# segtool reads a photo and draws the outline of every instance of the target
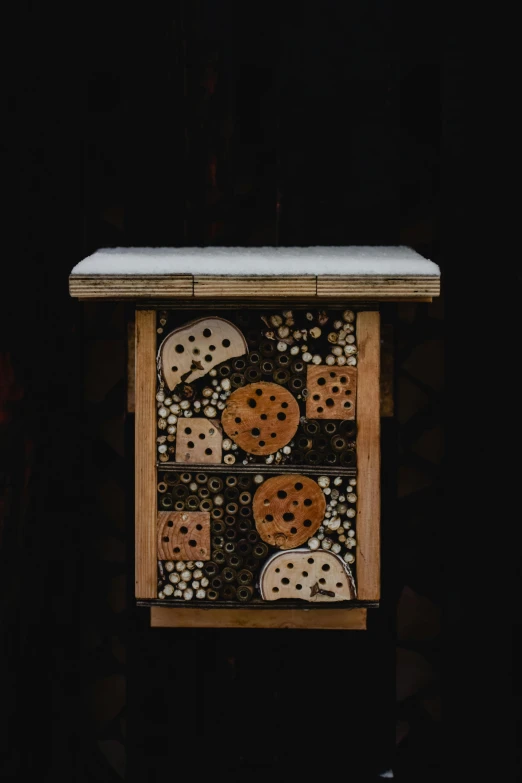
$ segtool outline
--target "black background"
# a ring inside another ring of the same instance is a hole
[[[403,577],[388,572],[384,604],[366,634],[274,632],[149,631],[146,611],[133,608],[131,583],[117,631],[126,649],[126,735],[98,735],[88,707],[98,688],[92,673],[119,669],[113,658],[93,661],[86,636],[87,620],[99,615],[109,635],[114,622],[96,586],[101,565],[95,558],[85,510],[93,507],[91,479],[110,469],[131,490],[132,452],[129,421],[125,422],[125,461],[92,449],[92,413],[82,395],[87,367],[83,334],[95,325],[100,340],[119,331],[101,309],[89,310],[68,297],[67,277],[73,265],[99,247],[115,245],[212,245],[407,244],[439,263],[452,308],[475,318],[476,289],[456,280],[479,266],[472,249],[485,240],[483,214],[469,209],[470,191],[483,174],[483,151],[472,156],[464,105],[476,121],[485,107],[468,99],[470,91],[483,83],[465,49],[472,30],[432,4],[326,1],[319,4],[161,2],[135,7],[125,3],[15,4],[4,26],[5,115],[3,169],[6,202],[2,305],[2,620],[5,642],[1,678],[3,779],[111,781],[121,779],[100,751],[99,739],[127,744],[127,780],[163,780],[168,776],[240,779],[311,780],[326,773],[360,781],[394,765],[394,608]],[[457,716],[469,725],[476,713],[495,745],[502,714],[483,710],[486,690],[508,697],[507,665],[481,667],[464,698],[462,676],[474,661],[455,643],[449,656],[454,663]],[[465,554],[450,589],[447,615],[460,630],[471,612],[468,582],[458,580]],[[458,742],[467,749],[462,769],[483,769],[489,745]],[[456,356],[464,378],[483,351],[463,328],[467,357]],[[473,650],[488,643],[482,611],[474,613]],[[121,570],[132,570],[132,507],[125,506],[127,559]],[[519,289],[500,259],[505,303]],[[458,453],[473,451],[460,428],[455,439]],[[123,413],[122,385],[109,402]],[[493,649],[509,626],[499,619]],[[392,456],[396,435],[390,424],[387,443]],[[422,779],[439,779],[433,764]],[[457,384],[461,428],[466,421]],[[449,524],[448,500],[439,519]],[[447,578],[441,572],[441,592],[446,598]],[[495,769],[507,757],[498,750]],[[423,760],[412,766],[418,780]]]

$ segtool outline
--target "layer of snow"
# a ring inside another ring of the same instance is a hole
[[[182,274],[239,276],[244,275],[382,275],[387,276],[440,275],[439,267],[410,248],[403,246],[350,246],[346,247],[273,247],[251,248],[234,247],[176,248],[112,248],[99,250],[76,265],[72,270],[71,275],[177,275]]]

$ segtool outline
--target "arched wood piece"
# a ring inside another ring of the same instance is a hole
[[[308,477],[296,473],[269,478],[257,489],[253,502],[253,513],[257,529],[262,540],[269,544],[286,550],[300,546],[317,530],[324,518],[326,503],[324,493],[316,482]]]
[[[210,559],[210,516],[209,512],[175,511],[158,512],[157,536],[158,534],[157,556],[158,560],[193,561],[200,560],[205,561]]]
[[[159,350],[159,356],[162,373],[168,387],[171,391],[182,381],[189,383],[205,375],[216,365],[226,360],[246,354],[248,349],[246,340],[240,330],[233,323],[218,317],[209,317],[195,320],[180,327],[169,334],[162,343]]]
[[[350,569],[339,556],[329,551],[321,550],[312,551],[304,548],[274,554],[265,564],[260,574],[259,583],[261,598],[267,601],[286,599],[301,599],[308,602],[335,602],[355,599],[356,594]]]
[[[297,401],[290,392],[278,384],[260,381],[245,386],[237,390],[229,397],[221,419],[223,428],[229,437],[247,452],[256,455],[268,455],[288,444],[297,430],[299,423],[299,407]]]

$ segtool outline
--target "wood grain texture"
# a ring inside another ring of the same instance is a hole
[[[205,375],[216,365],[247,353],[248,345],[241,331],[233,324],[225,319],[217,317],[196,319],[167,334],[160,347],[160,358],[163,375],[169,389],[173,390],[182,380],[189,384]]]
[[[414,301],[427,302],[440,295],[440,277],[428,275],[396,277],[391,278],[379,275],[345,276],[341,275],[275,276],[209,276],[184,274],[176,275],[69,275],[69,294],[80,299],[117,300],[123,299],[140,300],[146,299],[213,298],[233,299],[240,297],[248,299],[268,299],[275,297],[294,300],[299,299],[330,298],[334,301],[344,300],[389,301]]]
[[[202,628],[251,628],[280,629],[284,628],[303,629],[347,630],[366,630],[367,610],[363,608],[345,609],[264,609],[260,610],[243,608],[215,609],[192,608],[188,611],[184,608],[152,606],[150,611],[151,627],[166,627],[177,628],[181,627]]]
[[[170,276],[162,275],[133,275],[120,276],[116,275],[69,275],[69,292],[71,296],[80,299],[119,299],[136,300],[154,297],[163,298],[193,297],[193,275]]]
[[[277,296],[282,296],[291,298],[298,297],[316,297],[316,279],[315,275],[303,276],[265,276],[259,275],[247,276],[202,276],[194,275],[194,296],[218,298],[242,297],[263,298]]]
[[[357,543],[356,552],[357,574],[357,591],[359,600],[378,600],[380,596],[380,314],[374,311],[358,312],[356,328],[358,351],[357,453],[357,512],[356,521]]]
[[[297,599],[313,603],[344,601],[356,598],[349,568],[337,554],[323,550],[310,551],[307,547],[306,549],[287,551],[273,555],[265,564],[259,577],[260,593],[263,600],[272,601],[284,599],[291,600]]]
[[[351,420],[355,419],[357,388],[357,367],[339,367],[324,365],[307,365],[307,383],[308,395],[306,399],[306,417],[312,419],[328,419]]]
[[[187,511],[177,512],[177,511],[158,512],[157,535],[157,559],[161,560],[186,561],[209,560],[211,551],[210,542],[210,513],[199,511],[195,512]]]
[[[267,455],[275,452],[290,442],[297,430],[299,423],[299,407],[297,401],[289,391],[278,384],[260,381],[238,389],[229,397],[221,419],[223,428],[228,436],[247,452],[256,455]]]
[[[175,458],[177,463],[190,464],[220,464],[222,460],[222,431],[219,421],[198,417],[178,419],[178,427],[176,437],[176,447]]]
[[[391,278],[377,275],[351,276],[326,275],[317,277],[317,297],[336,297],[344,299],[363,300],[394,300],[395,298],[422,299],[440,296],[440,277],[428,275],[396,277]]]
[[[256,491],[253,502],[253,513],[257,530],[262,540],[281,549],[292,549],[301,545],[315,532],[322,522],[326,508],[326,502],[324,494],[317,482],[301,474],[285,474],[267,479]]]
[[[137,310],[136,315],[136,334],[135,447],[135,593],[137,598],[152,598],[156,596],[156,547],[156,473],[155,469],[156,457],[156,375],[155,368],[156,312],[152,310]]]

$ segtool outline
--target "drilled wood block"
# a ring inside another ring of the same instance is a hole
[[[159,357],[166,383],[172,391],[182,380],[189,384],[207,374],[213,367],[222,362],[245,354],[248,349],[246,341],[242,333],[235,325],[224,319],[217,317],[209,317],[195,320],[171,332],[162,343],[159,350]]]
[[[287,444],[296,433],[299,423],[299,407],[297,401],[290,392],[278,384],[261,381],[244,386],[233,393],[229,398],[222,415],[222,424],[226,434],[248,453],[259,455],[272,454]]]
[[[204,560],[210,560],[210,516],[209,512],[167,511],[158,513],[158,522],[157,533],[158,537],[157,556],[159,560],[189,561]]]
[[[307,383],[308,395],[306,401],[306,417],[313,419],[336,419],[351,420],[355,419],[357,380],[357,367],[339,367],[324,365],[307,365]]]
[[[175,458],[176,462],[186,464],[193,463],[220,464],[222,460],[222,431],[218,421],[205,418],[190,417],[179,420],[177,433]]]
[[[299,546],[312,536],[322,522],[326,508],[326,503],[324,493],[315,481],[305,476],[297,474],[292,474],[272,477],[264,482],[255,493],[253,504],[253,514],[260,537],[268,544],[284,549],[289,549]]]
[[[355,592],[350,569],[339,556],[331,552],[322,550],[312,551],[308,549],[301,549],[274,554],[266,563],[260,574],[260,591],[262,599],[270,601],[285,599],[300,599],[310,602],[331,602],[355,599]]]

